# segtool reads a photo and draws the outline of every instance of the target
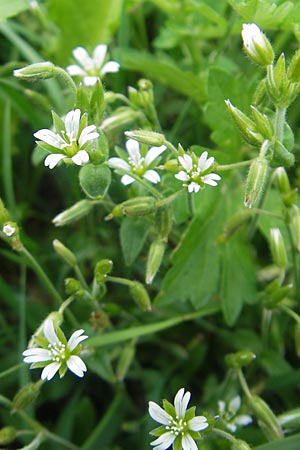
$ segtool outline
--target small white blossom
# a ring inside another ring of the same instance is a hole
[[[226,428],[232,433],[236,433],[238,426],[246,426],[253,422],[251,416],[244,414],[239,414],[241,407],[241,400],[240,396],[235,396],[231,401],[226,403],[222,400],[218,402],[218,404],[220,419],[224,421]]]
[[[107,50],[107,45],[101,44],[94,49],[92,57],[90,57],[86,50],[82,47],[76,47],[72,52],[75,59],[77,60],[78,64],[72,64],[67,67],[67,72],[72,76],[78,76],[83,77],[83,83],[88,86],[93,86],[97,81],[99,77],[103,76],[107,73],[117,72],[120,66],[117,62],[111,61],[104,63]]]
[[[150,444],[156,448],[153,450],[165,450],[167,449],[176,442],[176,448],[186,450],[197,450],[198,448],[194,440],[201,437],[199,432],[204,430],[209,426],[206,417],[202,416],[195,416],[194,408],[187,409],[188,404],[191,396],[190,392],[184,392],[184,388],[181,388],[177,393],[174,400],[174,406],[164,400],[164,409],[152,401],[149,402],[149,413],[152,418],[162,426],[152,431],[151,434],[159,437]]]
[[[142,156],[139,143],[133,139],[129,139],[126,143],[126,148],[128,153],[128,157],[126,160],[121,158],[114,157],[109,159],[108,162],[110,166],[118,171],[118,169],[124,170],[135,174],[146,179],[152,183],[155,184],[160,181],[160,177],[158,173],[154,170],[148,167],[155,166],[155,161],[161,153],[162,153],[166,150],[166,146],[162,145],[158,147],[151,147],[145,155],[146,156]],[[127,174],[122,176],[121,181],[124,185],[128,185],[134,182],[134,178]]]
[[[254,22],[250,24],[243,24],[242,35],[243,42],[246,53],[257,63],[261,65],[268,65],[273,63],[274,57],[274,53],[271,45],[264,33],[260,29]]]
[[[3,233],[8,237],[10,237],[16,232],[16,228],[10,224],[8,223],[9,224],[5,224],[2,229]]]
[[[214,162],[214,157],[207,158],[208,152],[204,151],[199,158],[193,153],[184,155],[178,157],[178,163],[182,166],[183,170],[182,170],[174,176],[179,180],[184,182],[182,186],[187,186],[190,193],[197,192],[207,184],[212,186],[216,186],[221,177],[214,173],[209,173],[211,167]]]
[[[62,124],[63,129],[57,131],[56,133],[48,129],[42,129],[33,134],[38,139],[37,144],[51,153],[44,160],[45,166],[52,169],[62,160],[70,160],[75,164],[81,166],[89,161],[89,155],[86,149],[88,143],[99,136],[95,125],[83,126],[83,117],[79,108],[67,113]],[[57,152],[57,150],[61,150],[61,152]]]
[[[80,343],[89,337],[81,334],[85,333],[82,329],[75,331],[67,341],[61,329],[55,331],[53,321],[49,319],[44,321],[43,330],[44,338],[36,338],[41,345],[41,347],[29,348],[23,352],[24,362],[31,364],[30,368],[37,368],[44,367],[41,376],[41,380],[51,380],[59,370],[60,377],[63,377],[67,370],[68,369],[79,377],[83,377],[85,372],[87,371],[86,365],[78,355],[80,351]]]

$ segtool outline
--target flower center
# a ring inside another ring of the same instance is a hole
[[[187,422],[182,418],[176,417],[176,421],[175,419],[170,420],[169,425],[168,424],[165,428],[169,431],[176,436],[178,436],[181,434],[183,437],[186,428],[187,426]]]
[[[62,362],[66,360],[66,347],[63,343],[59,342],[59,343],[52,344],[48,344],[48,351],[50,356],[54,362]]]

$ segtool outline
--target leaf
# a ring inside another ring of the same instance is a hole
[[[273,442],[275,441],[266,444],[255,447],[254,448],[253,450],[297,450],[299,449],[300,435],[300,434],[296,434],[296,435],[288,437],[288,438],[283,439]]]
[[[103,198],[107,192],[111,182],[111,171],[107,166],[103,164],[99,165],[87,164],[80,169],[79,175],[79,179],[81,187],[87,196],[93,199],[99,198]]]
[[[120,233],[121,246],[124,260],[126,265],[131,266],[141,251],[145,243],[149,230],[150,223],[142,218],[132,218],[128,217],[123,219],[121,226]]]
[[[12,0],[8,1],[1,1],[0,4],[0,21],[2,21],[8,18],[16,15],[22,11],[26,10],[29,6],[29,2],[26,0]]]

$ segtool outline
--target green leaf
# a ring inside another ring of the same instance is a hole
[[[99,198],[103,198],[106,194],[111,182],[111,172],[109,168],[104,164],[100,165],[87,164],[80,169],[79,175],[79,179],[81,187],[87,196],[93,199]]]
[[[26,0],[12,0],[8,1],[1,1],[0,4],[0,21],[4,20],[8,18],[16,15],[22,11],[26,10],[29,6],[29,2]]]
[[[288,437],[288,438],[283,439],[273,442],[275,441],[266,444],[255,447],[253,450],[299,450],[300,434],[296,434],[296,435]]]
[[[140,218],[132,218],[128,217],[123,219],[121,226],[120,233],[121,246],[124,260],[126,265],[131,266],[141,251],[143,247],[149,232],[149,228],[151,224],[147,221]]]

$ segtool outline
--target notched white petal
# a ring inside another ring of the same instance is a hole
[[[45,337],[50,344],[59,344],[60,342],[56,334],[53,323],[54,322],[50,319],[48,319],[44,321],[43,332]]]
[[[120,64],[114,61],[109,61],[103,66],[101,70],[101,74],[103,75],[107,73],[113,73],[118,72],[119,68],[120,68]]]
[[[60,363],[53,362],[45,367],[42,372],[41,377],[42,380],[46,380],[50,381],[55,375],[58,371],[61,365]]]
[[[159,423],[163,425],[167,425],[171,423],[172,418],[167,412],[154,402],[150,400],[149,405],[149,413],[152,418]]]
[[[69,339],[67,345],[70,351],[73,351],[79,344],[79,343],[88,338],[89,337],[85,335],[81,335],[85,332],[83,331],[85,330],[81,329],[74,332]]]
[[[71,371],[76,375],[79,377],[83,377],[85,372],[87,371],[87,368],[85,364],[80,357],[75,355],[71,355],[69,359],[67,361],[67,365],[70,371]]]
[[[74,163],[75,164],[79,166],[86,164],[89,160],[89,154],[84,150],[80,150],[71,158]]]
[[[195,417],[191,419],[188,423],[189,429],[193,431],[198,432],[203,430],[207,428],[208,426],[207,418],[203,416],[195,416]]]
[[[64,159],[66,159],[66,155],[62,154],[50,154],[45,158],[44,163],[44,165],[50,169],[53,169],[58,163],[60,161]]]

